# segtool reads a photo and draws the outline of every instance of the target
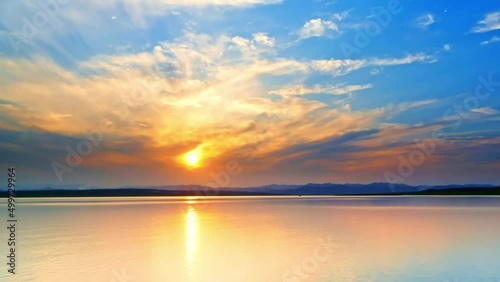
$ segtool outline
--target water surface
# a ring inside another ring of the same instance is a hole
[[[18,199],[18,265],[16,277],[10,281],[113,281],[117,282],[178,281],[273,281],[357,281],[361,282],[442,281],[500,281],[500,198],[496,197],[228,197],[206,198],[184,197],[138,197],[134,198],[42,198]],[[10,278],[5,265],[0,280]],[[6,242],[2,241],[5,254],[7,250]]]

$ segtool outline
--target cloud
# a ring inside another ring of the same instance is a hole
[[[493,43],[498,42],[500,41],[500,37],[498,36],[494,36],[488,40],[484,41],[483,41],[479,44],[483,45],[487,45]]]
[[[339,13],[334,13],[332,16],[332,18],[338,22],[339,22],[347,18],[348,17],[351,10],[349,10]]]
[[[0,129],[21,131],[29,130],[67,136],[78,139],[85,133],[98,129],[104,120],[112,125],[106,132],[106,139],[110,144],[91,156],[81,165],[98,167],[100,163],[113,163],[112,167],[132,166],[134,158],[176,171],[175,157],[202,144],[204,157],[214,164],[211,168],[216,169],[221,159],[231,158],[230,153],[247,144],[259,144],[259,152],[266,153],[288,146],[291,140],[298,142],[312,141],[349,129],[364,128],[372,124],[382,112],[378,109],[373,111],[347,113],[319,101],[308,100],[299,95],[290,95],[277,100],[268,95],[269,90],[260,78],[264,75],[268,77],[296,74],[302,77],[311,75],[310,63],[281,58],[268,59],[259,48],[270,48],[262,43],[270,42],[270,38],[261,34],[249,38],[221,35],[215,36],[186,32],[183,36],[171,41],[161,42],[151,50],[117,55],[99,55],[83,61],[70,68],[64,67],[45,57],[38,56],[28,59],[16,59],[0,58],[0,68],[9,71],[9,82],[3,86],[0,98],[4,103],[0,104]],[[325,89],[328,93],[338,95],[368,88],[372,85],[339,85]],[[136,152],[121,150],[109,152],[115,140],[135,141]],[[255,50],[240,53],[237,48],[255,45]],[[290,88],[290,81],[285,80],[276,85],[282,89]],[[47,155],[47,159],[55,161],[58,157]],[[313,91],[322,90],[318,85]],[[304,86],[304,92],[312,91]]]
[[[263,5],[278,4],[284,2],[281,0],[181,0],[183,1],[175,0],[124,0],[123,3],[120,1],[111,2],[110,6],[119,7],[123,5],[124,10],[129,14],[135,24],[141,26],[145,26],[152,16],[158,16],[170,13],[170,9],[179,9],[204,8],[213,6],[235,8],[247,8],[259,5]],[[99,1],[99,5],[106,5],[100,3]]]
[[[484,19],[480,20],[471,30],[471,32],[476,33],[482,33],[500,29],[500,12],[494,12],[487,14]]]
[[[92,170],[99,170],[111,175],[132,171],[140,164],[141,169],[157,175],[164,175],[164,169],[173,183],[181,183],[187,179],[192,179],[176,161],[176,157],[199,146],[203,148],[204,161],[210,170],[223,169],[227,161],[241,157],[241,147],[254,146],[258,149],[259,158],[244,167],[249,174],[277,165],[294,156],[283,154],[290,145],[294,148],[328,140],[340,146],[348,146],[347,142],[362,142],[363,134],[347,133],[362,131],[376,126],[381,117],[394,110],[379,108],[362,111],[351,111],[349,106],[336,103],[329,105],[317,100],[308,100],[308,94],[319,93],[342,95],[371,88],[371,84],[339,84],[328,86],[298,84],[286,74],[306,78],[321,72],[353,69],[373,65],[382,66],[409,63],[428,58],[423,55],[411,55],[401,58],[373,58],[359,61],[339,60],[334,63],[311,61],[298,61],[279,57],[267,58],[265,50],[272,49],[272,38],[259,32],[249,37],[220,35],[211,35],[185,32],[182,36],[170,41],[159,42],[157,46],[147,51],[138,51],[116,55],[100,55],[80,62],[73,68],[64,67],[47,58],[38,56],[31,59],[16,59],[0,58],[0,68],[8,70],[10,79],[0,95],[0,128],[4,130],[44,132],[69,138],[59,140],[54,146],[58,153],[39,147],[30,150],[38,152],[37,159],[50,162],[64,157],[64,147],[78,141],[87,132],[95,130],[103,120],[112,123],[110,129],[106,131],[103,145],[85,159],[81,166],[69,179],[82,179]],[[269,79],[280,75],[272,91],[262,80],[262,75]],[[326,163],[325,169],[336,165],[323,158],[311,161]],[[206,171],[197,176],[201,183],[208,177]],[[425,104],[417,103],[401,106],[401,110]],[[292,152],[298,158],[311,152]],[[280,99],[271,98],[270,93],[280,95]],[[363,164],[351,162],[349,168]],[[53,172],[49,171],[46,178],[54,177]]]
[[[151,0],[125,0],[124,2],[135,3],[139,2],[152,4],[155,3],[159,3],[164,5],[173,6],[207,6],[211,5],[216,6],[228,6],[243,7],[262,4],[262,5],[271,4],[281,3],[283,0],[186,0],[182,1],[172,0],[161,0],[157,1]]]
[[[383,68],[374,68],[370,70],[370,75],[376,75],[383,71]]]
[[[233,9],[244,9],[262,5],[280,4],[284,0],[155,0],[119,0],[102,1],[92,0],[88,1],[80,0],[58,1],[49,5],[51,10],[48,22],[43,28],[38,28],[36,39],[52,36],[52,42],[54,35],[68,33],[86,33],[87,38],[97,37],[95,33],[100,35],[114,33],[117,28],[146,28],[158,17],[167,16],[191,15],[194,20],[202,13],[202,9],[218,8],[213,13],[217,13],[222,10]],[[13,3],[9,7],[9,13],[1,13],[0,23],[3,27],[0,31],[4,30],[16,32],[20,32],[24,23],[21,18],[32,20],[33,15],[40,12],[44,12],[46,8],[42,8],[47,1],[38,1],[34,4],[18,3]],[[72,28],[68,31],[68,26],[78,26],[78,28]]]
[[[255,50],[255,46],[252,45],[250,41],[248,39],[238,36],[232,38],[232,41],[241,51],[246,52],[250,51],[251,50]]]
[[[380,122],[393,122],[391,116],[411,110],[404,120],[420,118],[419,109],[437,109],[434,100],[418,101],[387,105],[393,94],[383,90],[372,97],[365,95],[355,102],[353,93],[373,87],[368,72],[375,74],[392,66],[435,62],[435,57],[420,53],[406,54],[396,47],[398,55],[387,49],[378,58],[375,53],[353,60],[346,60],[319,53],[304,52],[300,47],[285,49],[288,28],[278,23],[255,21],[255,10],[246,11],[236,18],[227,14],[234,10],[284,2],[277,0],[185,0],[129,0],[104,2],[75,0],[69,5],[60,5],[61,10],[30,42],[34,47],[16,55],[8,51],[0,56],[0,140],[0,155],[6,156],[5,164],[15,159],[30,169],[47,172],[47,179],[54,179],[49,162],[65,158],[65,146],[77,144],[86,133],[98,129],[103,121],[112,126],[104,132],[104,141],[71,176],[80,175],[82,180],[104,175],[119,182],[147,175],[158,175],[158,181],[184,182],[193,179],[204,183],[203,177],[241,156],[240,148],[250,145],[258,148],[258,158],[244,170],[259,172],[258,181],[263,181],[267,167],[287,165],[283,160],[300,161],[306,165],[293,167],[294,171],[308,170],[295,175],[307,179],[315,169],[333,171],[339,175],[355,170],[357,174],[370,173],[389,162],[408,147],[409,136],[425,132],[431,128],[407,125],[384,127]],[[337,35],[345,28],[343,21],[349,14],[345,12],[326,16],[322,14],[299,22],[287,39],[296,42],[299,33],[302,38]],[[19,30],[24,16],[30,19],[37,10],[19,11],[17,6],[39,9],[37,5],[21,4],[12,5],[0,20],[0,35]],[[193,171],[187,176],[176,161],[176,157],[198,146],[202,147],[206,165],[199,174]],[[475,121],[498,118],[496,108],[475,108]],[[343,77],[330,77],[349,74],[364,67],[366,72]],[[389,83],[394,79],[385,76],[377,79],[378,83]],[[441,42],[442,50],[450,50],[451,45]],[[234,23],[239,20],[242,28],[234,29]],[[395,98],[399,101],[409,98],[403,95]],[[195,30],[203,30],[214,34],[199,33]],[[160,30],[168,24],[168,32]],[[142,30],[151,24],[152,30]]]
[[[411,109],[422,107],[434,104],[439,100],[435,99],[426,99],[428,100],[424,100],[409,102],[405,102],[395,105],[390,105],[387,107],[387,111],[389,115],[398,114],[402,112],[404,112]]]
[[[301,84],[302,85],[296,85],[289,87],[271,91],[269,91],[269,94],[273,94],[283,96],[291,96],[296,95],[298,96],[312,94],[317,94],[321,93],[322,94],[343,95],[362,90],[374,87],[370,84],[362,85],[349,85],[345,86],[341,85],[328,87],[322,87],[318,85],[311,88]]]
[[[325,60],[319,60],[313,61],[311,65],[313,69],[323,72],[331,72],[337,76],[344,75],[351,72],[365,67],[372,66],[392,66],[397,65],[410,64],[416,62],[428,63],[432,63],[436,61],[434,57],[427,55],[419,53],[419,54],[408,55],[402,58],[375,58],[359,60],[341,60],[337,59]]]
[[[300,39],[303,39],[313,37],[319,37],[324,35],[329,31],[335,31],[338,33],[340,32],[337,24],[331,21],[325,20],[318,18],[316,19],[311,19],[310,21],[306,22],[302,28],[299,32]]]
[[[269,36],[265,33],[260,32],[253,34],[252,38],[246,38],[239,36],[234,36],[231,40],[238,48],[240,50],[246,54],[247,56],[261,54],[272,50],[275,45],[275,39]]]
[[[480,108],[475,108],[471,110],[472,112],[479,113],[487,115],[494,115],[500,113],[499,111],[490,107],[484,107]]]
[[[275,39],[268,36],[266,35],[268,34],[264,33],[260,32],[262,33],[257,33],[253,35],[253,38],[256,43],[266,46],[270,47],[274,47],[275,43]]]
[[[305,142],[287,147],[264,156],[277,160],[272,169],[275,173],[280,170],[298,172],[298,168],[311,174],[323,170],[329,173],[334,173],[336,179],[347,173],[354,173],[358,175],[382,175],[388,169],[397,169],[400,164],[401,156],[407,156],[417,148],[430,145],[427,143],[434,130],[445,130],[448,125],[439,123],[417,125],[397,124],[384,124],[376,128],[372,127],[364,129],[349,130],[311,142]],[[474,160],[474,165],[481,165],[486,168],[494,164],[499,152],[497,147],[500,141],[498,137],[483,138],[472,135],[472,138],[461,138],[461,140],[435,140],[436,151],[426,157],[424,166],[419,167],[419,171],[430,172],[437,169],[441,175],[443,165],[449,167],[450,161],[460,164],[456,167],[467,172],[463,167],[472,166],[468,164],[462,166],[463,159]],[[486,174],[492,174],[494,170],[490,168]],[[484,152],[492,152],[492,154],[484,154]]]
[[[431,25],[435,22],[434,16],[430,13],[427,13],[420,16],[416,19],[416,25],[424,29],[428,28]]]
[[[427,55],[422,53],[418,53],[416,54],[411,54],[401,58],[375,58],[368,61],[369,65],[380,66],[400,65],[409,64],[416,62],[433,63],[437,61],[433,56]]]

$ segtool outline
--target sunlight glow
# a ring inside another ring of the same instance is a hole
[[[201,153],[199,149],[197,149],[199,148],[195,149],[186,153],[183,158],[185,164],[192,168],[199,167],[200,165],[201,157]]]

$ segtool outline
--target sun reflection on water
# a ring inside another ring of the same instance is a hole
[[[196,210],[190,205],[186,214],[186,242],[185,240],[186,246],[186,260],[190,265],[194,262],[196,253],[197,244],[198,222]]]

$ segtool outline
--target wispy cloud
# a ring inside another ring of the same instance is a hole
[[[348,11],[344,11],[339,13],[335,13],[332,15],[332,19],[333,19],[338,22],[342,21],[348,17],[350,12],[352,11],[350,10],[346,10]]]
[[[359,60],[341,60],[337,59],[325,60],[317,60],[312,62],[312,68],[319,71],[324,72],[330,72],[337,76],[344,75],[351,72],[365,67],[372,66],[389,66],[409,64],[417,62],[428,63],[432,63],[437,60],[433,57],[428,55],[422,54],[414,54],[412,55],[407,55],[406,57],[398,58],[374,58]]]
[[[257,5],[264,5],[281,3],[284,0],[186,0],[182,1],[172,0],[125,0],[121,1],[127,6],[132,5],[136,7],[141,7],[149,9],[168,7],[193,7],[216,6],[246,7]],[[106,5],[105,3],[100,5]]]
[[[488,40],[484,41],[483,41],[479,44],[483,45],[487,45],[493,43],[498,42],[500,41],[500,37],[498,36],[494,36]]]
[[[500,113],[499,111],[490,107],[484,107],[480,108],[475,108],[471,110],[472,112],[484,114],[489,115],[494,115]]]
[[[289,87],[271,91],[269,91],[269,94],[273,94],[283,96],[292,96],[296,95],[298,96],[312,94],[317,94],[321,93],[322,94],[343,95],[362,90],[374,87],[370,84],[360,85],[342,85],[326,87],[323,87],[319,85],[315,85],[314,87],[308,87],[302,84],[299,85],[296,85]]]
[[[478,33],[482,33],[500,29],[500,12],[494,12],[487,14],[484,19],[480,20],[471,30],[471,32]]]
[[[420,27],[425,29],[427,28],[435,22],[435,20],[433,14],[429,13],[427,13],[420,16],[416,19],[416,25]]]

